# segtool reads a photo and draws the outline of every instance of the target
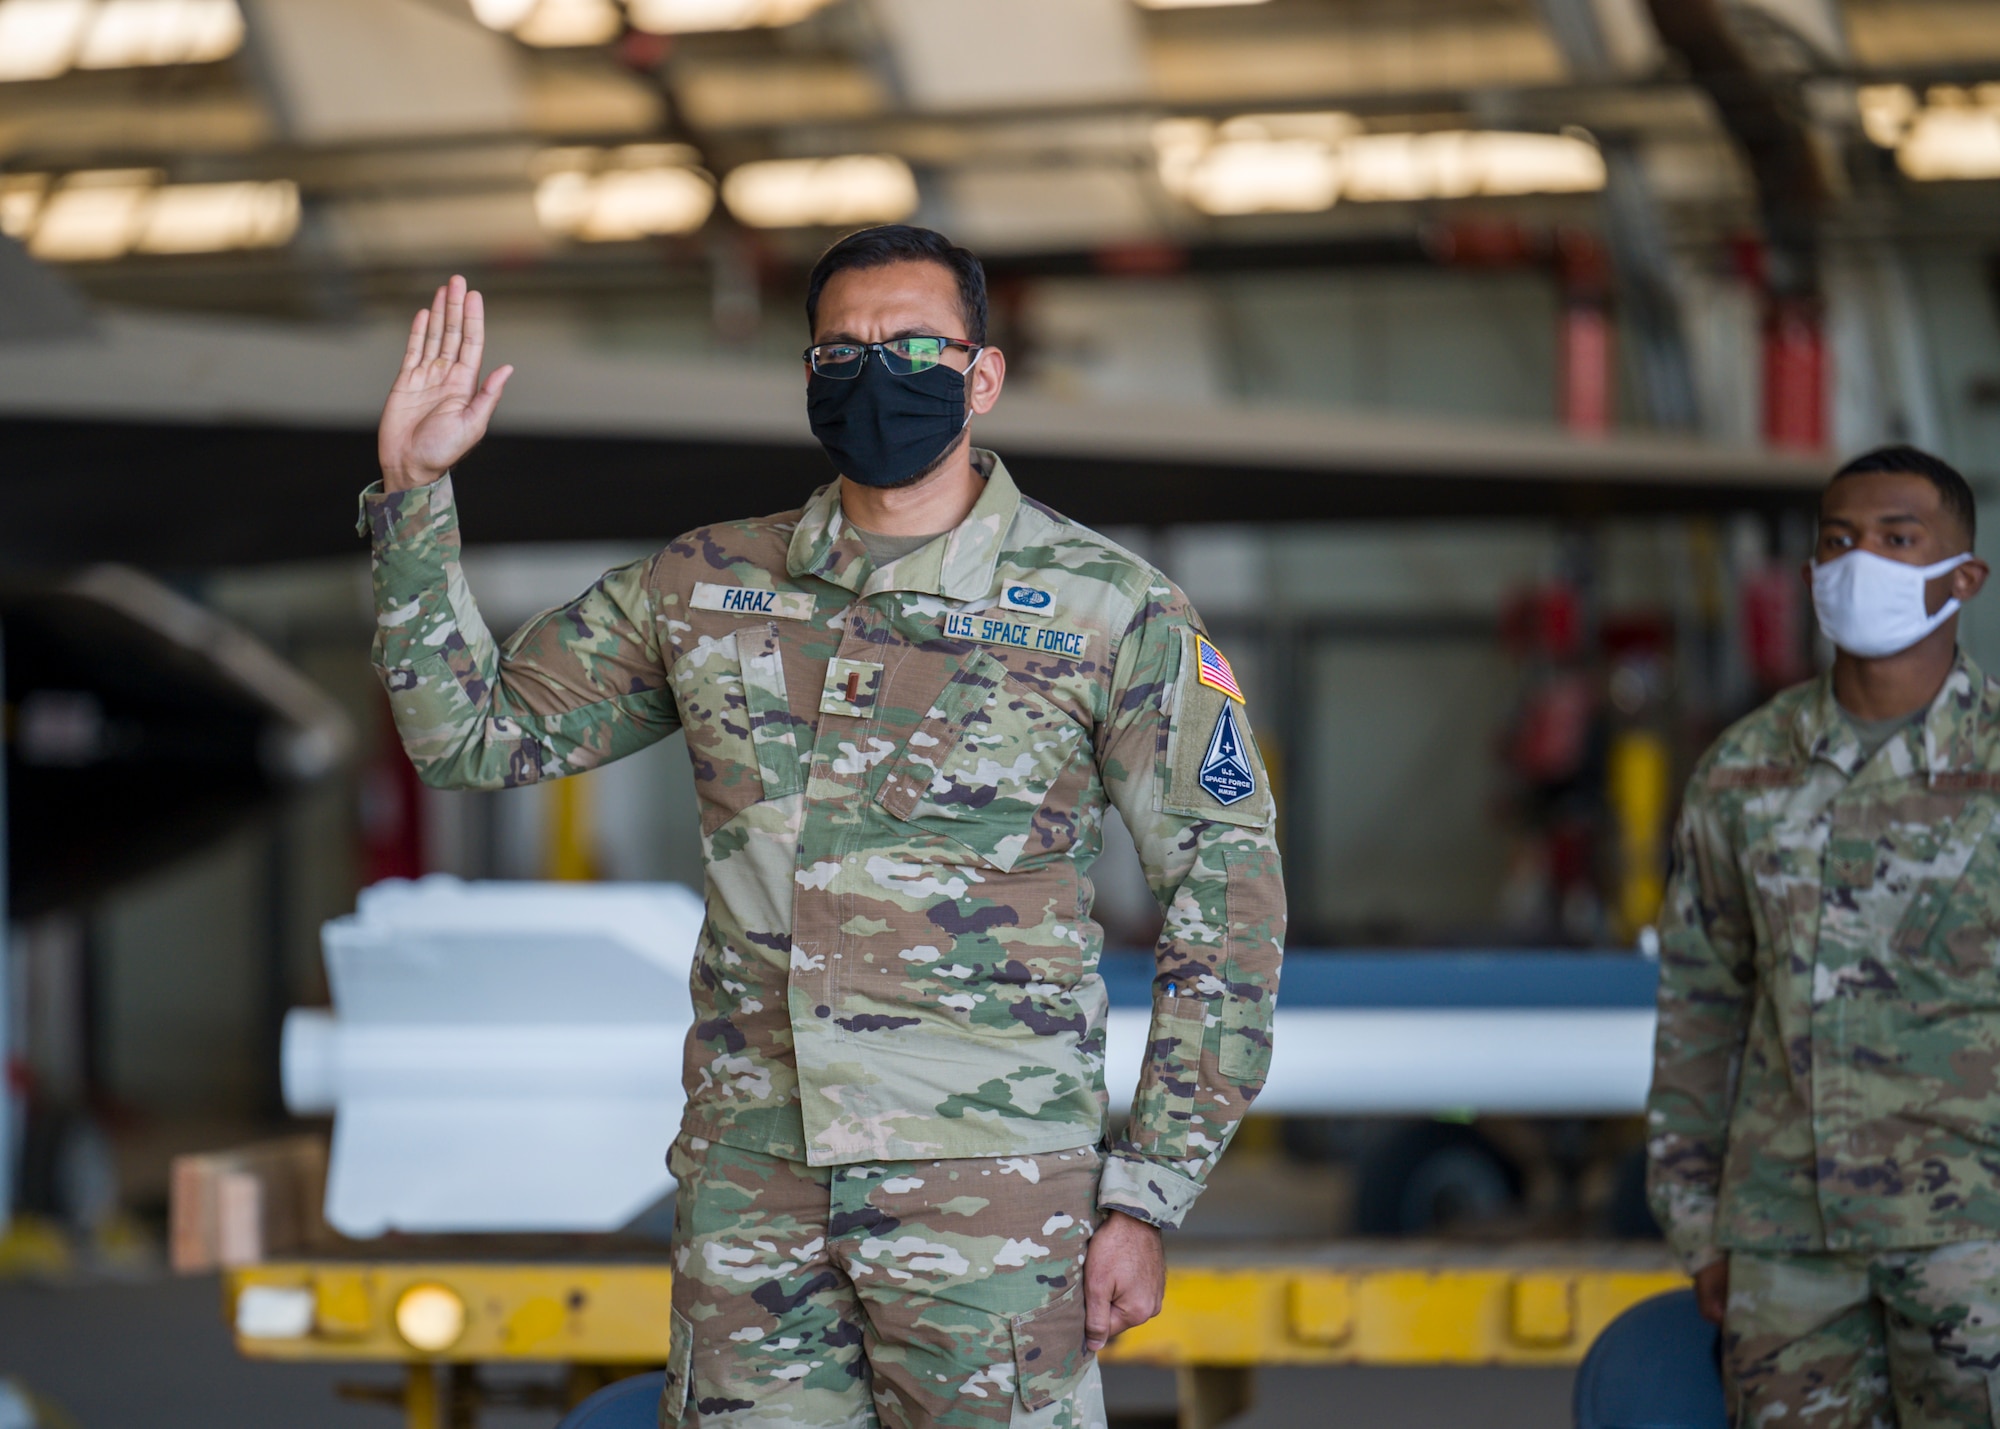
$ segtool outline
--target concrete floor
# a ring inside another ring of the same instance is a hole
[[[393,1385],[394,1371],[245,1362],[236,1356],[218,1312],[217,1282],[206,1277],[56,1285],[0,1282],[0,1377],[14,1378],[67,1411],[77,1429],[395,1429],[397,1418],[385,1407],[339,1400],[334,1387],[341,1382]],[[1260,1377],[1258,1405],[1237,1424],[1249,1429],[1562,1429],[1569,1424],[1569,1371],[1343,1369],[1270,1371]],[[1120,1368],[1107,1372],[1107,1390],[1113,1415],[1157,1417],[1171,1412],[1173,1381],[1167,1372]],[[552,1414],[509,1411],[487,1415],[481,1429],[551,1429]]]

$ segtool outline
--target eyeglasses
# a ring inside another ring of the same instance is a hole
[[[803,355],[814,373],[835,380],[850,380],[860,377],[870,352],[879,355],[885,367],[894,375],[912,376],[942,365],[947,349],[957,349],[976,354],[984,348],[964,341],[926,336],[915,336],[868,344],[852,343],[823,343],[808,348]]]

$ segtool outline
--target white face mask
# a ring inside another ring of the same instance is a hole
[[[1836,647],[1860,658],[1880,658],[1907,649],[1945,624],[1962,607],[1958,598],[1949,599],[1934,615],[1926,611],[1926,583],[1972,559],[1970,552],[1924,567],[1913,566],[1858,549],[1812,568],[1813,601],[1821,630]]]

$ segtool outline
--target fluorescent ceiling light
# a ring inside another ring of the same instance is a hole
[[[1338,143],[1361,128],[1355,117],[1338,111],[1239,116],[1216,126],[1204,120],[1170,120],[1156,125],[1153,132],[1163,185],[1201,210],[1217,216],[1270,212],[1313,212],[1328,209],[1338,200],[1343,169]]]
[[[605,44],[618,36],[623,30],[623,15],[612,0],[540,0],[532,12],[514,30],[515,36],[527,43],[542,47],[575,47]]]
[[[31,233],[34,220],[39,211],[48,186],[48,176],[44,174],[0,174],[0,233],[17,240],[24,240]]]
[[[290,240],[299,222],[299,189],[291,180],[162,186],[157,170],[86,171],[69,175],[49,189],[43,176],[16,176],[0,185],[0,221],[10,235],[23,239],[36,256],[53,261],[102,261],[133,252],[176,254],[278,246]]]
[[[285,181],[173,185],[157,189],[147,205],[134,249],[150,253],[189,253],[283,246],[296,230],[301,212],[297,184]]]
[[[1856,93],[1864,131],[1875,144],[1896,150],[1898,166],[1908,178],[1921,181],[2000,179],[2000,83],[1987,83],[1969,88],[1945,85],[1931,87],[1921,101],[1913,90],[1903,85],[1864,86]]]
[[[714,207],[714,190],[705,176],[681,167],[607,173],[597,177],[594,210],[579,236],[595,240],[631,238],[649,234],[685,234],[700,228]]]
[[[1595,191],[1604,185],[1604,165],[1596,147],[1577,137],[1523,133],[1452,131],[1417,134],[1362,134],[1352,115],[1324,114],[1243,116],[1216,126],[1202,120],[1165,120],[1152,131],[1163,187],[1207,214],[1222,216],[1267,212],[1316,212],[1343,200],[1367,202]]]
[[[537,0],[470,0],[476,20],[489,28],[502,31],[510,31],[523,22],[536,7]]]
[[[0,0],[0,81],[52,77],[72,67],[99,69],[214,62],[235,53],[243,42],[244,22],[237,0]]]
[[[60,75],[70,67],[93,9],[91,0],[0,0],[0,81],[40,79]]]
[[[1332,207],[1340,194],[1341,168],[1338,157],[1324,145],[1308,140],[1240,140],[1222,142],[1207,149],[1190,165],[1180,183],[1179,192],[1204,212],[1218,216],[1268,212],[1316,212]]]
[[[1993,108],[1927,108],[1917,116],[1897,150],[1898,165],[1907,176],[1920,181],[2000,179],[2000,105]]]
[[[1602,153],[1595,144],[1582,137],[1520,132],[1484,132],[1465,135],[1465,163],[1472,172],[1481,195],[1496,196],[1597,192],[1605,186],[1607,175]]]
[[[245,24],[236,0],[104,0],[97,7],[74,63],[80,68],[99,69],[210,62],[228,57],[241,46]]]
[[[1379,134],[1358,139],[1348,151],[1351,163],[1344,188],[1345,196],[1358,201],[1415,201],[1433,197],[1465,197],[1477,192],[1460,163],[1452,162],[1460,157],[1459,134]]]
[[[1449,131],[1423,134],[1367,135],[1347,141],[1342,149],[1348,165],[1342,196],[1354,201],[1417,201],[1440,198],[1489,197],[1596,191],[1604,186],[1605,174],[1601,153],[1587,141],[1569,136],[1521,133]]]
[[[854,155],[825,159],[773,160],[743,164],[723,180],[723,199],[737,220],[754,227],[836,226],[896,221],[908,217],[918,206],[918,192],[913,173],[903,159],[888,155]]]
[[[27,245],[35,256],[54,261],[88,261],[115,258],[128,251],[137,235],[140,220],[158,177],[156,172],[144,169],[88,172],[70,175],[44,202]]]
[[[1268,0],[1135,0],[1141,8],[1159,10],[1252,5],[1266,3]]]
[[[627,0],[628,17],[635,28],[654,33],[678,33],[735,30],[756,27],[778,27],[793,24],[824,8],[832,0]]]
[[[1876,146],[1893,149],[1897,146],[1921,106],[1915,93],[1909,86],[1901,84],[1863,85],[1855,92],[1864,133]]]
[[[653,235],[692,233],[703,225],[714,207],[713,181],[692,164],[697,154],[685,145],[636,145],[617,150],[566,149],[543,154],[535,198],[536,216],[544,229],[588,241],[627,241]]]

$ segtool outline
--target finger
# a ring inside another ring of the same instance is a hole
[[[485,337],[485,325],[482,295],[476,291],[467,291],[463,309],[463,337],[458,359],[461,364],[470,368],[475,378],[482,360]]]
[[[429,362],[438,356],[443,334],[445,311],[446,289],[441,285],[436,291],[428,313],[428,327],[423,354],[424,361]]]
[[[1112,1321],[1110,1339],[1117,1339],[1135,1325],[1144,1325],[1152,1316],[1138,1306],[1136,1295],[1120,1295],[1112,1304]]]
[[[1094,1349],[1099,1349],[1115,1340],[1126,1331],[1143,1322],[1143,1317],[1132,1315],[1122,1302],[1114,1301],[1108,1312],[1108,1320],[1102,1328],[1102,1342]]]
[[[462,276],[453,275],[446,288],[444,333],[439,356],[447,363],[455,362],[459,354],[463,332],[463,323],[467,286]]]
[[[1101,1349],[1115,1331],[1110,1290],[1100,1277],[1092,1276],[1086,1263],[1086,1314],[1085,1341],[1086,1349],[1093,1353]]]
[[[506,382],[515,370],[510,364],[495,370],[489,377],[468,405],[469,416],[483,429],[497,406]]]
[[[401,371],[407,375],[421,360],[425,337],[429,320],[429,310],[418,311],[413,320],[402,363]]]

